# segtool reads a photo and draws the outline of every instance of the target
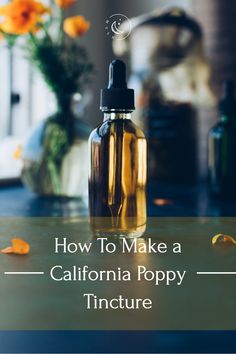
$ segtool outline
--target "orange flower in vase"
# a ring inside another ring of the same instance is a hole
[[[50,13],[50,9],[41,3],[37,1],[31,0],[13,0],[12,2],[6,5],[0,7],[0,15],[5,18],[1,24],[1,28],[6,34],[21,35],[26,34],[34,31],[38,23],[42,22],[42,15],[47,14],[45,13]]]
[[[90,22],[85,19],[84,16],[72,16],[74,17],[70,17],[64,20],[64,24],[63,27],[64,31],[69,37],[74,38],[79,37],[83,35],[89,30],[90,26]]]
[[[60,8],[64,9],[72,5],[77,1],[75,0],[55,0],[55,2]]]
[[[23,150],[19,149],[14,154],[15,159],[21,158],[23,166],[22,171],[22,181],[34,192],[41,195],[73,196],[86,198],[86,192],[87,178],[83,168],[86,163],[87,138],[86,133],[89,129],[83,127],[74,110],[74,95],[78,93],[83,95],[85,88],[90,82],[93,71],[93,66],[89,59],[86,48],[81,45],[76,39],[88,30],[90,23],[82,16],[76,16],[64,22],[64,9],[74,4],[76,0],[53,0],[58,6],[54,5],[51,9],[45,6],[46,0],[7,0],[4,6],[0,6],[0,36],[3,35],[6,44],[12,49],[20,40],[21,47],[30,61],[30,65],[35,66],[39,71],[48,87],[54,95],[57,103],[54,113],[42,118],[43,129],[36,127],[32,140],[40,138],[36,155],[31,145],[31,136],[24,146]],[[9,253],[29,252],[13,249],[14,245],[1,252]],[[68,40],[64,34],[63,24],[68,34],[76,40]],[[79,174],[74,172],[74,166],[78,165],[79,160]],[[36,159],[30,157],[38,155]],[[17,241],[20,247],[23,245]]]

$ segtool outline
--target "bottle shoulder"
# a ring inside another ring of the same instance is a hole
[[[227,122],[222,121],[218,121],[214,126],[212,126],[209,132],[211,133],[218,132],[222,132],[226,130],[227,130]]]
[[[116,119],[112,120],[107,120],[102,123],[91,132],[90,136],[90,140],[95,140],[100,138],[105,137],[115,132],[117,133],[119,129],[120,130],[124,133],[133,135],[138,138],[142,138],[145,139],[145,136],[141,128],[138,127],[132,120],[128,119]]]
[[[234,122],[228,121],[220,121],[214,125],[210,130],[209,133],[209,137],[218,138],[218,139],[225,136],[234,136],[236,133],[236,125]]]

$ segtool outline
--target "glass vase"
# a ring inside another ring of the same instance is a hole
[[[29,138],[26,142],[23,151],[23,158],[22,181],[27,187],[40,196],[52,196],[79,197],[87,201],[88,162],[87,141],[89,131],[89,127],[70,112],[60,112],[48,118],[39,124],[33,131]]]

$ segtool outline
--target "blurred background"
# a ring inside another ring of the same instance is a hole
[[[65,10],[66,17],[81,13],[90,21],[91,27],[81,41],[86,48],[90,59],[94,65],[93,77],[83,96],[81,105],[78,103],[79,119],[89,131],[102,121],[102,115],[99,109],[99,90],[107,85],[109,63],[116,56],[120,56],[128,65],[129,84],[136,89],[136,103],[137,109],[133,119],[145,130],[149,144],[149,178],[166,183],[195,184],[207,181],[208,132],[218,119],[217,106],[221,93],[223,80],[236,80],[236,28],[234,24],[236,12],[236,0],[223,1],[219,0],[129,0],[100,0],[95,4],[87,0],[80,0]],[[0,178],[5,184],[19,177],[22,167],[22,147],[36,125],[55,111],[55,99],[42,77],[16,46],[10,49],[3,44],[0,49],[0,103],[1,111],[0,148]],[[110,16],[117,13],[125,15],[131,20],[132,28],[131,34],[124,40],[112,39],[105,27]],[[146,14],[146,17],[138,17]],[[175,22],[176,17],[180,19]]]

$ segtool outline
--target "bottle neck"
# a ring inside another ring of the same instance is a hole
[[[104,112],[104,121],[108,120],[129,119],[130,121],[131,117],[131,112],[117,112],[113,111],[115,112]]]

